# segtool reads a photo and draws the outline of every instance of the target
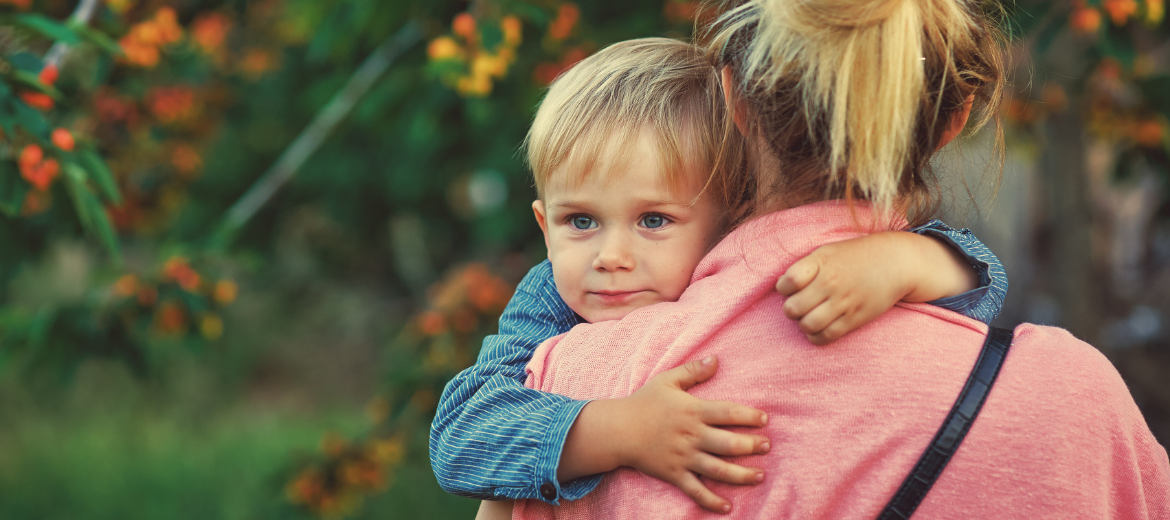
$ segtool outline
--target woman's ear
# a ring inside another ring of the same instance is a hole
[[[973,106],[974,94],[970,94],[964,101],[964,104],[961,110],[953,114],[948,127],[943,133],[937,146],[936,151],[940,150],[956,138],[961,132],[968,120]]]
[[[551,250],[549,242],[549,234],[548,225],[545,216],[545,207],[543,201],[539,199],[533,202],[532,206],[535,218],[539,226],[542,231],[547,249]]]
[[[746,109],[742,101],[736,93],[732,71],[730,67],[725,66],[721,69],[722,87],[727,108],[731,112],[734,122],[742,135],[747,135],[746,114]]]

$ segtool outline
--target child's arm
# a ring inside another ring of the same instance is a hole
[[[998,258],[967,230],[954,230],[939,221],[915,229],[916,233],[894,232],[879,233],[824,246],[792,265],[777,283],[777,291],[790,297],[783,307],[787,316],[798,321],[811,342],[820,345],[826,344],[867,323],[900,301],[929,302],[989,323],[998,314],[1007,290],[1007,280]],[[925,233],[937,238],[926,238]]]
[[[759,436],[733,433],[707,426],[721,424],[758,425],[763,412],[735,404],[697,399],[680,388],[649,387],[655,391],[653,399],[641,390],[638,399],[614,400],[587,407],[588,402],[524,388],[525,368],[537,346],[545,339],[567,331],[581,321],[557,294],[549,263],[544,262],[525,276],[500,320],[500,334],[486,338],[476,364],[457,375],[444,389],[431,430],[430,451],[432,466],[442,488],[454,494],[483,499],[539,499],[553,504],[582,497],[594,489],[601,479],[597,472],[578,472],[581,454],[565,446],[570,431],[584,424],[586,432],[607,426],[616,430],[629,426],[612,422],[623,419],[592,411],[612,409],[615,401],[622,410],[650,409],[640,415],[647,418],[649,411],[699,418],[700,426],[687,431],[670,430],[672,423],[643,421],[644,428],[659,433],[659,441],[643,453],[644,461],[629,461],[635,469],[653,472],[666,465],[677,474],[688,471],[664,452],[670,441],[689,434],[691,459],[757,452],[766,440]],[[728,474],[715,480],[736,483],[745,470],[729,463]],[[713,495],[704,495],[704,507],[720,508],[727,504]],[[609,437],[595,447],[620,450],[608,444],[628,438],[620,435]],[[579,418],[582,408],[594,409]],[[740,422],[720,419],[746,417]],[[558,472],[563,466],[570,469],[564,475]]]

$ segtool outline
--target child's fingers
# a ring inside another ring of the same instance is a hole
[[[731,504],[726,500],[716,495],[704,486],[697,476],[690,471],[682,471],[677,481],[669,482],[677,487],[690,497],[703,508],[713,512],[725,514],[731,512]]]
[[[742,404],[726,401],[716,401],[702,400],[699,409],[699,419],[707,425],[720,426],[740,426],[759,427],[767,424],[767,414],[762,411]]]
[[[711,378],[716,372],[718,362],[716,357],[712,355],[700,360],[693,360],[677,367],[663,372],[654,377],[651,381],[676,387],[684,391]]]
[[[809,341],[815,345],[822,346],[826,345],[838,339],[857,327],[849,324],[849,320],[844,316],[832,323],[817,333],[805,334]]]
[[[708,428],[700,437],[698,446],[700,450],[712,454],[724,456],[738,456],[754,454],[765,454],[770,448],[769,438],[757,435],[739,434],[717,428]]]
[[[807,335],[811,335],[819,333],[827,328],[831,324],[839,318],[844,313],[831,301],[826,301],[805,314],[799,321],[799,328]]]
[[[785,296],[790,296],[806,287],[816,276],[819,271],[820,264],[814,253],[796,262],[786,270],[786,272],[777,281],[776,288],[779,293]]]
[[[862,306],[850,311],[846,311],[836,320],[819,332],[812,334],[807,334],[808,340],[817,345],[824,345],[832,342],[842,337],[852,331],[865,325],[880,315],[882,311]]]
[[[788,298],[783,305],[782,312],[790,319],[795,320],[799,320],[811,311],[824,303],[830,297],[830,293],[819,284],[813,284],[806,287]]]
[[[744,485],[754,485],[763,481],[765,474],[764,470],[760,468],[752,468],[736,465],[706,453],[701,453],[696,456],[695,463],[691,469],[697,473],[717,481],[733,484]]]

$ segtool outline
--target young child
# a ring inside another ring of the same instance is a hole
[[[491,499],[542,498],[551,503],[581,497],[598,484],[600,474],[627,465],[678,486],[711,511],[726,511],[730,504],[708,491],[695,474],[735,484],[756,484],[764,479],[761,469],[744,468],[717,457],[764,453],[770,448],[766,437],[728,432],[715,426],[760,426],[767,421],[762,412],[748,407],[693,398],[684,390],[714,375],[716,364],[695,362],[663,373],[628,398],[585,403],[518,387],[537,344],[580,323],[619,319],[632,312],[653,312],[652,304],[679,300],[700,260],[738,218],[731,211],[753,187],[745,185],[741,142],[724,108],[719,77],[697,48],[675,40],[652,38],[617,43],[580,62],[555,81],[537,113],[526,145],[539,196],[532,209],[548,246],[549,260],[529,272],[501,320],[501,334],[486,341],[478,362],[450,383],[444,392],[432,431],[431,456],[440,483],[450,492]],[[949,246],[911,232],[871,234],[810,255],[811,275],[783,277],[779,283],[795,305],[784,309],[815,342],[826,342],[871,320],[900,300],[921,302],[959,295],[959,300],[935,302],[972,315],[995,316],[1006,288],[986,286],[971,294],[966,291],[987,281],[1004,282],[998,263],[991,255],[993,273],[972,273],[972,265]],[[508,515],[510,503],[485,502],[480,516]],[[934,222],[924,229],[943,235],[952,230]],[[493,413],[511,418],[511,427],[501,428]],[[977,245],[967,249],[989,256]],[[465,437],[451,442],[453,430]]]

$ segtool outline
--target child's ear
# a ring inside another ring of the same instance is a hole
[[[547,222],[545,216],[545,207],[543,201],[539,199],[533,202],[532,206],[535,218],[543,234],[547,250],[548,248],[551,252],[549,241],[549,232]]]

